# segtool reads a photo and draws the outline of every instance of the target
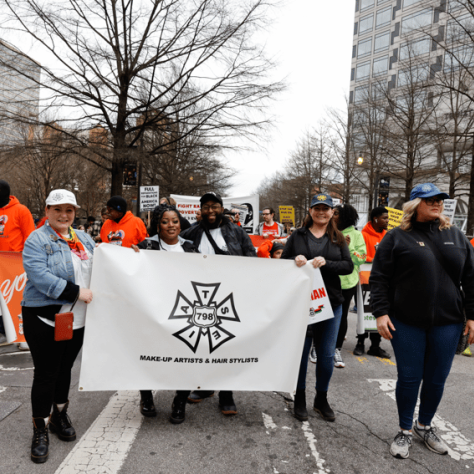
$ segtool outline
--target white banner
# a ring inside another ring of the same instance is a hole
[[[244,206],[248,209],[244,220],[241,214],[241,226],[249,233],[256,234],[259,222],[259,195],[249,195],[251,196],[231,197],[223,197],[224,208],[229,210],[237,205]],[[195,222],[196,211],[200,209],[200,196],[188,196],[171,194],[171,197],[176,200],[179,211],[191,224]]]
[[[372,310],[370,302],[370,290],[369,281],[372,263],[364,263],[359,268],[359,283],[357,286],[357,334],[363,334],[367,331],[377,331],[376,319],[372,314]]]
[[[334,315],[322,276],[319,268],[313,270],[313,289],[311,294],[310,317],[309,324],[320,322],[334,317]],[[308,262],[311,266],[311,262]]]
[[[102,390],[177,389],[276,391],[291,392],[295,389],[306,330],[313,273],[310,265],[299,268],[291,261],[229,256],[175,253],[143,250],[137,253],[130,249],[109,245],[102,245],[95,250],[91,287],[95,299],[88,308],[79,388],[88,391]],[[267,276],[272,274],[280,275],[276,280]]]

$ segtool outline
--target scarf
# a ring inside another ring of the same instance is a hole
[[[88,257],[84,247],[80,240],[78,239],[77,235],[72,227],[69,227],[69,237],[67,238],[55,231],[61,239],[65,240],[72,252],[76,255],[82,260],[88,260]]]

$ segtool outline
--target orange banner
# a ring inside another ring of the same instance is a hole
[[[359,274],[359,278],[360,284],[365,285],[363,284],[369,285],[370,271],[360,271]]]
[[[23,327],[21,311],[21,302],[25,285],[26,285],[27,277],[22,264],[22,256],[21,252],[0,252],[0,290],[7,305],[17,336],[16,342],[25,342],[23,331]],[[9,315],[3,315],[5,327],[5,319]]]

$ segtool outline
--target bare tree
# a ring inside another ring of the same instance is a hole
[[[181,128],[184,122],[188,135],[197,131],[210,142],[214,140],[218,142],[230,135],[256,136],[269,123],[261,113],[268,100],[283,88],[282,82],[270,82],[266,79],[273,65],[255,41],[255,35],[266,20],[270,0],[253,0],[243,3],[236,0],[162,0],[117,2],[109,0],[73,0],[45,2],[34,0],[2,0],[2,4],[9,17],[3,25],[33,39],[48,53],[47,61],[43,61],[41,77],[29,77],[45,91],[43,107],[58,116],[57,126],[37,118],[40,124],[50,127],[67,138],[69,150],[103,168],[111,174],[111,194],[121,194],[124,165],[133,157],[130,149],[138,146],[145,130],[162,125]],[[107,131],[107,147],[95,147],[95,154],[83,153],[89,143],[83,132],[97,126]],[[161,155],[163,147],[171,146],[168,142],[146,151],[150,155]],[[186,135],[179,134],[175,140],[184,140]],[[3,66],[15,69],[15,64],[3,64]],[[16,73],[29,74],[19,68]]]

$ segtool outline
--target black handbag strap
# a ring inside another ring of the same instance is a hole
[[[203,226],[204,232],[205,232],[208,239],[216,254],[221,255],[230,255],[230,253],[224,251],[218,247],[212,236],[209,231],[209,229],[205,226]]]

